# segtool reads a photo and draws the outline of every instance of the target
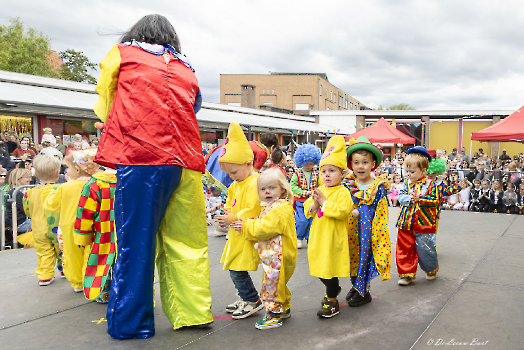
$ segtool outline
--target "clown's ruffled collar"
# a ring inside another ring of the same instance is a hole
[[[373,177],[373,182],[365,189],[359,189],[357,184],[356,177],[353,172],[347,176],[343,181],[344,186],[349,190],[352,195],[360,200],[362,204],[370,204],[374,199],[380,185],[381,185],[387,190],[390,186],[389,182],[384,178],[380,176],[376,177]]]

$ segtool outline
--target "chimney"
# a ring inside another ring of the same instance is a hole
[[[252,85],[241,85],[241,107],[253,108],[254,110],[256,107],[256,87]]]

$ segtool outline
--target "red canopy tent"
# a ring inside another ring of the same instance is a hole
[[[524,143],[524,105],[522,107],[501,121],[485,129],[471,134],[471,140],[484,141],[507,142],[519,142]]]
[[[371,143],[376,143],[415,144],[415,139],[403,133],[395,128],[391,125],[382,117],[378,121],[367,127],[353,134],[349,135],[345,137],[346,141],[352,138],[356,140],[361,136],[366,136]]]

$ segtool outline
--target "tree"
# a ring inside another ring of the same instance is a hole
[[[393,105],[387,108],[385,108],[381,105],[377,108],[375,109],[378,110],[415,110],[415,108],[408,105],[409,104],[404,103],[400,103],[400,104]]]
[[[50,39],[38,31],[32,28],[25,29],[23,24],[19,18],[12,18],[9,26],[0,25],[0,70],[50,77],[58,77],[58,74],[50,63],[48,57],[51,52],[50,47]]]
[[[88,73],[88,69],[95,70],[97,69],[97,65],[89,61],[87,57],[80,51],[76,51],[72,49],[68,49],[59,53],[60,57],[64,63],[60,70],[60,78],[80,82],[95,84],[97,79]]]

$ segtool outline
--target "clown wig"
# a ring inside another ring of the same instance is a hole
[[[294,162],[298,167],[302,167],[310,162],[314,162],[315,165],[318,165],[322,156],[321,152],[319,148],[313,145],[308,143],[300,146],[297,149],[294,156]]]
[[[435,173],[436,175],[440,175],[444,173],[446,170],[446,161],[442,158],[437,158],[432,160],[429,164],[428,171],[427,169],[427,174],[431,174]]]

